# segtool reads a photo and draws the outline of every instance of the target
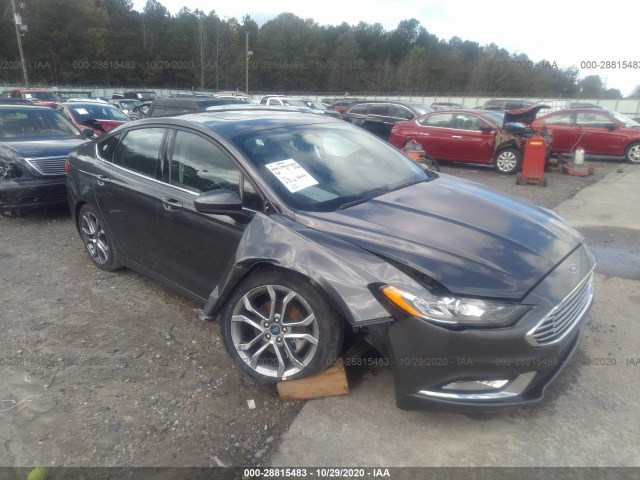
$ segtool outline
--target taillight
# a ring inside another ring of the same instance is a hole
[[[69,158],[66,158],[65,163],[65,172],[69,173],[68,172],[70,171],[71,167],[69,160]]]

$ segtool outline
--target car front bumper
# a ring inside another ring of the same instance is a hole
[[[0,210],[11,211],[30,209],[54,205],[62,205],[67,203],[66,192],[66,178],[63,176],[51,178],[21,177],[8,179],[0,179]]]
[[[515,325],[501,328],[450,329],[417,317],[403,318],[378,327],[374,334],[385,342],[394,372],[397,406],[403,409],[442,409],[464,412],[485,412],[535,403],[542,399],[546,388],[565,367],[576,350],[587,325],[592,321],[588,313],[593,300],[593,269],[596,261],[586,246],[581,245],[527,295],[522,303],[532,307]]]

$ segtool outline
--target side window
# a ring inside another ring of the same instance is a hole
[[[390,106],[388,105],[371,104],[370,107],[369,112],[371,115],[388,116],[389,114],[389,110]]]
[[[257,211],[261,211],[263,209],[263,205],[262,200],[257,192],[253,186],[247,178],[243,174],[243,190],[242,194],[243,204],[246,208]]]
[[[355,106],[349,110],[350,115],[351,114],[367,114],[368,110],[368,105],[366,104],[361,104]]]
[[[579,126],[593,128],[610,128],[615,125],[613,121],[601,114],[588,112],[582,112],[577,114],[576,120],[576,124]]]
[[[415,115],[407,108],[403,106],[399,105],[390,105],[389,108],[389,116],[395,118],[405,120],[415,118]]]
[[[102,141],[97,144],[97,148],[98,156],[103,160],[110,162],[112,162],[119,143],[120,135],[116,135],[105,139],[107,140]]]
[[[449,113],[444,113],[440,114],[436,114],[425,117],[419,121],[421,125],[426,126],[432,127],[451,128],[454,114]]]
[[[225,153],[209,141],[197,135],[182,131],[177,131],[170,166],[170,184],[198,193],[218,189],[226,189],[234,191],[240,194],[240,182],[241,172]]]
[[[567,113],[563,114],[560,114],[549,117],[543,122],[547,125],[553,125],[564,126],[573,125],[572,117],[572,113]]]
[[[473,131],[479,131],[480,124],[487,124],[479,118],[472,115],[464,114],[456,114],[454,121],[454,128]]]
[[[126,134],[119,146],[113,159],[113,163],[152,178],[157,178],[159,173],[159,155],[162,144],[165,129],[161,128],[143,129],[133,130]]]

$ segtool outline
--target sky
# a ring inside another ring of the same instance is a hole
[[[494,0],[411,0],[343,0],[339,2],[332,0],[319,1],[309,0],[273,0],[269,2],[257,0],[238,0],[219,2],[208,0],[159,0],[174,15],[184,6],[192,10],[199,9],[207,13],[213,10],[221,17],[241,19],[247,14],[261,25],[281,13],[290,12],[304,19],[310,18],[322,25],[339,24],[344,21],[353,25],[363,21],[367,23],[380,23],[388,30],[394,29],[402,19],[416,18],[427,31],[446,41],[454,36],[484,45],[494,43],[512,53],[525,53],[534,63],[544,59],[556,63],[559,68],[574,66],[580,69],[581,76],[600,75],[608,88],[616,88],[628,96],[640,82],[640,51],[637,39],[637,12],[632,3],[619,0],[609,0],[603,3],[554,0],[538,0],[533,2]],[[134,9],[142,10],[147,0],[134,0]],[[623,62],[631,63],[631,67],[624,68]],[[609,68],[588,68],[601,66]]]

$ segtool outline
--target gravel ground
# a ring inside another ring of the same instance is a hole
[[[221,343],[218,325],[195,320],[194,311],[198,306],[149,279],[128,270],[108,274],[95,268],[86,254],[65,208],[52,208],[15,219],[0,217],[0,360],[0,466],[247,466],[267,464],[282,432],[288,428],[302,406],[302,402],[281,402],[274,387],[255,384],[234,368]],[[625,168],[625,164],[604,161],[596,164],[596,173],[588,177],[573,177],[549,171],[548,188],[535,185],[515,186],[515,177],[499,175],[491,169],[443,165],[442,171],[552,208],[614,169]],[[360,377],[363,371],[352,371],[351,376]]]

